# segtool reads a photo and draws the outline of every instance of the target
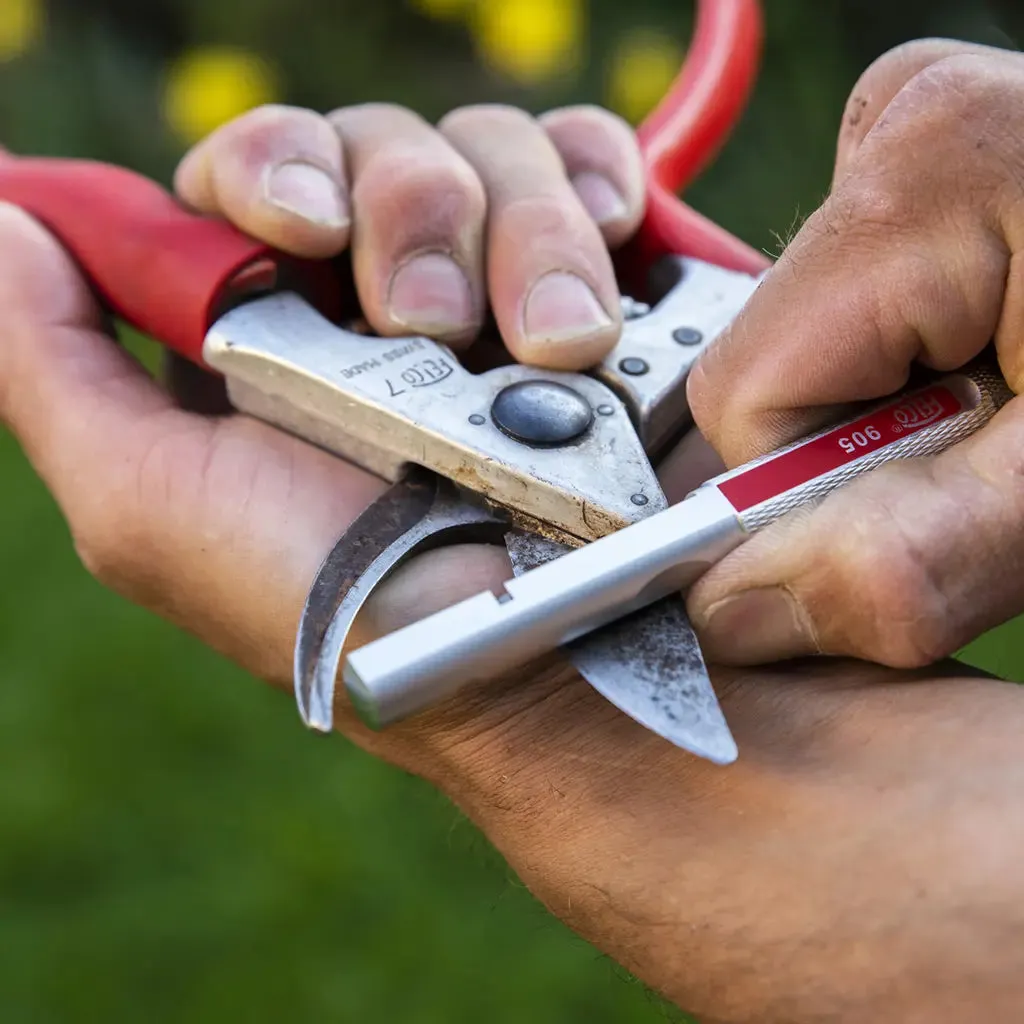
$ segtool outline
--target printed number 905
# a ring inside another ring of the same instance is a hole
[[[850,435],[839,438],[839,445],[847,453],[855,453],[858,448],[866,448],[871,441],[877,441],[881,439],[881,434],[877,427],[868,426],[861,430],[853,431]]]

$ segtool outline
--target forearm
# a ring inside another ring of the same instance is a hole
[[[1024,691],[1008,684],[966,676],[906,675],[846,662],[827,670],[818,662],[806,676],[764,672],[716,676],[741,750],[740,762],[725,770],[688,757],[629,722],[576,679],[553,671],[524,690],[509,690],[436,742],[424,761],[427,771],[492,839],[532,891],[573,928],[704,1022],[939,1021],[1013,1020],[1023,1000],[1024,874],[1018,869],[1024,841],[1024,762],[1019,738],[1024,730]]]

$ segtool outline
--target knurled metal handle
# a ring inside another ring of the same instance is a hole
[[[985,360],[879,405],[845,422],[808,437],[711,480],[707,486],[716,487],[734,509],[746,532],[756,531],[798,507],[818,502],[842,485],[875,468],[894,460],[937,455],[979,430],[1014,396],[999,371]]]

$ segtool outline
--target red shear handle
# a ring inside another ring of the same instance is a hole
[[[639,128],[638,136],[648,169],[647,213],[639,235],[639,260],[644,264],[665,253],[687,255],[745,273],[758,274],[770,266],[766,257],[678,200],[676,194],[691,182],[716,153],[744,109],[755,80],[763,39],[763,17],[759,0],[698,0],[697,20],[690,50],[680,74],[665,97]]]
[[[196,363],[202,364],[202,344],[212,321],[240,291],[254,286],[254,272],[272,282],[277,270],[277,253],[225,223],[187,213],[159,185],[140,175],[118,167],[86,161],[4,156],[0,161],[0,200],[20,206],[47,226],[75,258],[103,300],[116,315]]]

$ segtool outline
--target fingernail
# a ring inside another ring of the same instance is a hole
[[[299,161],[290,161],[273,167],[268,174],[265,185],[265,196],[270,203],[310,222],[327,227],[341,227],[348,223],[349,217],[347,208],[338,185],[325,171],[311,164]]]
[[[765,587],[747,590],[714,603],[698,621],[703,619],[703,626],[698,625],[705,654],[710,660],[739,664],[757,664],[817,653],[817,646],[806,612],[788,589],[783,587]]]
[[[475,314],[472,291],[467,277],[453,259],[442,253],[425,253],[411,258],[396,270],[391,280],[388,295],[388,313],[393,322],[429,335],[448,335],[465,331],[475,325]]]
[[[610,326],[612,321],[592,290],[582,279],[565,272],[551,272],[539,279],[534,285],[526,299],[523,316],[524,332],[528,340],[535,342],[552,342],[583,337]]]
[[[582,172],[573,178],[572,183],[581,200],[593,219],[599,224],[603,224],[625,218],[628,213],[627,205],[622,195],[610,181],[602,175],[592,172]]]

